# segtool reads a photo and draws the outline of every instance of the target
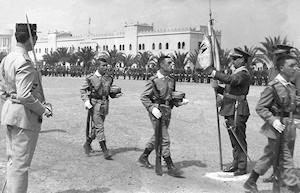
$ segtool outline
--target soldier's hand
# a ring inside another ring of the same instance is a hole
[[[118,93],[120,94],[117,94],[116,93],[115,98],[118,98],[122,96],[124,94],[122,93]]]
[[[284,131],[285,127],[286,126],[282,124],[279,119],[275,119],[272,124],[273,127],[280,133],[282,133]]]
[[[93,107],[89,100],[86,100],[84,104],[87,109],[91,109]]]
[[[45,108],[45,110],[44,114],[47,118],[51,116],[52,116],[52,112],[47,108]]]
[[[182,102],[179,102],[179,106],[186,105],[189,103],[189,100],[184,98],[183,97]]]
[[[217,88],[219,87],[218,82],[217,80],[212,80],[211,83],[212,88],[216,89]]]
[[[153,108],[151,113],[158,119],[161,118],[162,114],[158,108],[155,107]]]
[[[48,110],[48,112],[44,115],[47,117],[53,116],[53,111],[52,104],[50,103],[46,103],[46,102],[43,104],[46,110]]]

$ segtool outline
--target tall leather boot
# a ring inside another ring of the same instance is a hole
[[[257,184],[256,184],[258,177],[259,179],[259,175],[260,174],[256,173],[253,169],[248,179],[244,184],[243,186],[244,188],[252,193],[258,193]]]
[[[112,155],[109,151],[106,146],[106,141],[100,141],[99,143],[102,150],[104,154],[104,158],[108,160],[112,160]]]
[[[91,138],[87,138],[87,139],[83,146],[84,150],[86,155],[89,155],[92,150],[91,143],[92,143],[92,139]]]
[[[143,167],[147,167],[145,168],[152,169],[153,167],[153,165],[151,165],[148,159],[148,157],[152,151],[154,149],[145,148],[144,152],[142,153],[138,160],[138,161],[142,166]]]
[[[174,177],[182,177],[183,172],[179,169],[175,167],[172,160],[170,156],[169,157],[165,157],[164,159],[167,165],[168,170],[167,174]]]

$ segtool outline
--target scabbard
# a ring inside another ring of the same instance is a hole
[[[162,117],[158,119],[157,119],[155,127],[155,144],[156,158],[155,171],[157,175],[162,175],[162,167],[161,163],[162,149]]]
[[[90,132],[91,128],[91,119],[92,109],[89,109],[87,114],[86,125],[86,138],[87,140],[91,138],[90,134],[91,130]]]

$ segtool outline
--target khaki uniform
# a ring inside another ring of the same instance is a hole
[[[2,104],[1,124],[6,128],[7,132],[6,138],[7,144],[7,154],[8,158],[7,169],[7,189],[9,193],[26,193],[28,184],[28,172],[35,149],[42,121],[42,116],[45,111],[45,109],[41,102],[44,102],[44,97],[40,80],[39,74],[28,55],[28,53],[22,46],[17,46],[15,51],[7,55],[2,61],[0,68],[1,94]]]
[[[159,106],[158,104],[161,104],[159,109],[161,110],[162,116],[161,121],[162,119],[162,157],[167,158],[165,157],[170,157],[170,139],[168,129],[170,123],[171,115],[171,110],[175,104],[176,107],[179,105],[172,100],[172,92],[175,91],[175,80],[168,76],[164,76],[159,73],[157,75],[150,77],[149,81],[147,82],[146,87],[140,98],[142,103],[145,107],[149,113],[150,120],[152,124],[155,133],[155,127],[157,120],[151,113],[153,108]],[[146,145],[149,150],[153,150],[155,146],[155,136],[154,133]]]
[[[89,75],[85,80],[83,84],[80,89],[81,97],[83,101],[90,100],[90,101],[93,106],[92,110],[91,108],[92,114],[92,129],[91,136],[88,137],[92,140],[96,138],[100,143],[100,141],[104,141],[106,140],[104,132],[104,124],[105,118],[109,111],[109,100],[110,86],[111,88],[113,82],[113,78],[112,77],[107,75],[101,76],[100,74],[96,73],[95,74]]]
[[[249,91],[250,83],[250,75],[247,69],[243,66],[234,71],[232,75],[225,74],[220,72],[216,72],[214,78],[226,84],[225,88],[219,86],[217,90],[218,93],[224,95],[223,100],[220,111],[220,115],[225,117],[227,127],[231,127],[234,126],[234,122],[235,106],[237,102],[237,107],[236,112],[237,114],[236,127],[235,131],[238,138],[246,151],[247,151],[246,132],[246,123],[250,114],[248,103],[246,97]],[[235,138],[231,130],[228,130],[233,150],[233,160],[232,167],[240,169],[247,169],[247,157],[246,155]]]
[[[268,143],[265,148],[263,156],[258,160],[253,170],[260,175],[263,175],[270,168],[274,161],[275,154],[276,140],[280,135],[278,131],[273,128],[272,124],[275,119],[279,119],[282,123],[286,125],[286,128],[282,134],[283,138],[280,151],[282,152],[281,158],[283,173],[288,170],[294,168],[292,154],[289,147],[295,139],[296,133],[296,129],[294,126],[288,127],[289,121],[289,112],[292,111],[291,105],[291,99],[296,97],[296,90],[294,85],[290,84],[286,85],[280,82],[277,75],[274,80],[269,83],[269,84],[262,93],[257,105],[256,110],[259,116],[265,120],[265,122],[260,131],[268,138]],[[276,92],[280,101],[278,102],[275,95],[275,91]],[[280,102],[283,107],[280,107]],[[285,182],[285,177],[282,181]]]

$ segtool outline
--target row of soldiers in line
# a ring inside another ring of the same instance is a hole
[[[59,65],[61,66],[50,67],[46,67],[42,69],[42,75],[47,76],[60,76],[83,77],[95,71],[95,67],[93,66],[86,70],[81,66],[74,65],[67,69],[65,66]],[[134,80],[147,80],[154,75],[157,69],[153,68],[148,68],[147,70],[144,68],[116,68],[111,70],[111,73],[115,79],[123,78],[124,79],[128,78],[129,80],[133,79]],[[193,71],[188,67],[187,70],[181,69],[174,69],[171,75],[176,81],[181,82],[209,83],[211,82],[211,77],[207,73],[200,71],[195,70]],[[253,71],[252,76],[251,84],[259,86],[266,85],[268,84],[268,75],[267,71],[262,71]],[[230,70],[223,71],[227,74],[231,74]]]

